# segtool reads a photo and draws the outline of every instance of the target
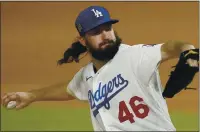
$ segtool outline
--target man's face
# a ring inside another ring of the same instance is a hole
[[[107,23],[99,26],[87,32],[85,36],[86,44],[87,47],[93,58],[94,58],[101,61],[108,61],[114,57],[118,50],[121,43],[121,40],[117,34],[113,31],[112,24]]]

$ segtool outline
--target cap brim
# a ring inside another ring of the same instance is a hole
[[[111,22],[113,24],[118,23],[120,21],[116,19],[112,19],[109,21],[107,22]]]
[[[93,29],[103,24],[108,23],[115,24],[119,22],[119,20],[115,19],[111,19],[108,21],[101,22],[101,21],[94,26],[90,29],[88,29],[84,32],[88,32],[88,31]]]
[[[115,19],[111,19],[108,21],[106,21],[98,23],[95,27],[99,26],[103,24],[108,23],[115,24],[119,22],[119,20]]]

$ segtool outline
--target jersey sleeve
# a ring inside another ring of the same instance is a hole
[[[149,45],[141,44],[139,48],[140,50],[140,56],[138,68],[137,73],[140,79],[144,84],[148,85],[150,80],[153,75],[158,69],[158,67],[160,63],[162,58],[161,55],[161,48],[162,44],[155,44]]]
[[[69,83],[67,87],[67,92],[71,95],[80,100],[86,101],[88,100],[87,93],[88,90],[87,89],[85,86],[83,78],[83,68],[79,70],[72,79]]]

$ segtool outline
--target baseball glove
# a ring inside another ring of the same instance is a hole
[[[165,88],[163,92],[163,97],[166,98],[171,98],[182,90],[185,89],[187,89],[187,87],[192,81],[196,73],[199,72],[199,67],[192,67],[190,66],[186,63],[187,59],[191,59],[199,61],[199,49],[190,49],[192,50],[188,50],[181,53],[179,60],[175,67],[174,71],[171,71],[171,74],[166,84]]]

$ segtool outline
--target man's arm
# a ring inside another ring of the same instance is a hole
[[[170,41],[168,41],[162,45],[161,50],[162,62],[163,62],[170,59],[177,58],[179,57],[182,52],[187,50],[194,49],[195,47],[187,42],[172,40]]]
[[[60,83],[58,84],[57,84],[46,87],[39,89],[37,89],[29,91],[29,93],[33,94],[35,99],[33,100],[36,101],[65,101],[70,100],[75,98],[69,94],[66,89],[67,87],[66,83]]]
[[[4,94],[2,98],[1,97],[1,101],[4,107],[7,107],[8,103],[12,101],[14,101],[16,102],[14,107],[16,107],[16,109],[21,109],[29,105],[33,102],[38,101],[66,101],[74,99],[76,99],[68,93],[66,89],[66,83],[58,83],[60,84],[53,85],[46,87],[38,89],[36,89],[26,92],[13,92]]]

